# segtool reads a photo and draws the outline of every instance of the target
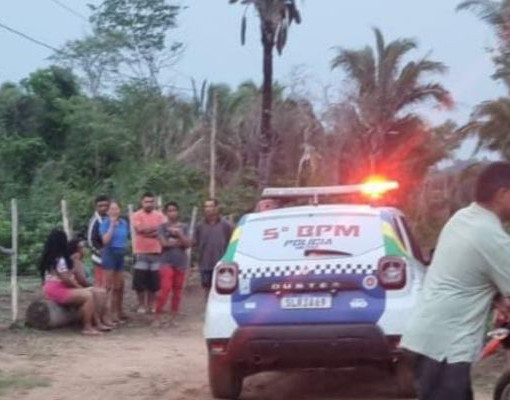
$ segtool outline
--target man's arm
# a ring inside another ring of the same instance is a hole
[[[99,230],[100,223],[97,218],[93,218],[90,223],[88,231],[87,240],[89,247],[95,255],[100,255],[100,250],[103,245],[101,237]]]
[[[177,237],[176,242],[176,247],[178,247],[186,249],[190,247],[191,246],[191,242],[189,238],[189,232],[187,226],[181,224],[179,229],[175,229],[174,233]]]
[[[142,221],[138,218],[136,214],[132,216],[132,223],[136,233],[138,235],[149,238],[157,238],[158,236],[158,229],[159,225],[153,226],[148,226],[144,225]]]
[[[174,247],[175,245],[175,239],[170,239],[166,237],[165,230],[165,225],[163,224],[158,228],[157,232],[157,236],[163,248]]]
[[[228,222],[225,221],[225,231],[226,239],[227,243],[229,243],[232,237],[234,230],[234,226]]]
[[[490,276],[494,285],[498,288],[501,295],[505,297],[510,297],[510,237],[501,228],[501,232],[495,235],[485,235],[482,241],[481,253],[490,265]]]

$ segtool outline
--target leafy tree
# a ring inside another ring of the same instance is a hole
[[[41,103],[42,111],[40,115],[40,125],[38,129],[38,134],[44,141],[51,152],[60,152],[64,147],[67,134],[67,126],[63,122],[63,118],[64,114],[61,105],[61,101],[66,100],[78,95],[80,91],[79,85],[75,76],[69,70],[54,66],[52,66],[46,69],[39,70],[31,74],[28,79],[24,80],[22,83],[28,94],[33,96]]]
[[[62,104],[64,115],[63,122],[68,128],[68,135],[66,141],[66,147],[62,159],[66,166],[66,178],[81,183],[74,186],[82,187],[91,183],[111,176],[114,167],[128,154],[133,142],[129,136],[124,123],[118,116],[106,111],[104,106],[86,97],[78,96]]]
[[[166,4],[165,0],[105,0],[98,6],[90,6],[93,13],[91,19],[95,33],[99,35],[109,37],[114,36],[118,41],[124,57],[124,65],[130,70],[130,74],[139,79],[148,79],[152,85],[159,86],[159,74],[162,68],[169,66],[175,61],[183,47],[182,43],[176,41],[169,43],[167,36],[170,30],[177,27],[177,17],[181,9],[180,6]]]
[[[268,184],[271,176],[272,150],[276,144],[275,136],[272,125],[273,107],[273,55],[275,47],[281,55],[287,41],[288,29],[293,22],[300,23],[301,19],[295,0],[242,0],[241,4],[247,7],[254,7],[259,17],[260,23],[261,38],[263,49],[263,74],[261,120],[260,125],[260,155],[259,162],[260,186],[264,187]],[[242,19],[241,34],[241,40],[244,45],[247,23],[246,12]],[[230,0],[230,3],[238,3],[240,0]]]
[[[89,35],[82,39],[67,42],[59,51],[54,54],[52,58],[55,62],[73,70],[81,76],[84,87],[88,93],[94,97],[98,97],[102,90],[107,84],[116,79],[122,59],[121,49],[123,44],[123,37],[118,34],[106,32],[108,33]]]
[[[18,135],[23,137],[34,136],[40,127],[40,122],[43,105],[41,101],[35,96],[27,94],[23,87],[10,83],[5,83],[0,88],[0,136],[8,136]]]

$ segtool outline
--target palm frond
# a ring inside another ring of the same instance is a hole
[[[501,26],[505,21],[502,12],[502,8],[505,4],[498,1],[488,0],[468,0],[463,2],[457,6],[457,11],[461,11],[466,10],[474,11],[480,19],[487,22],[492,25],[497,26]]]
[[[377,61],[378,65],[378,75],[377,80],[379,84],[387,88],[396,77],[399,69],[402,58],[410,51],[417,47],[416,41],[411,39],[398,39],[391,42],[386,45],[382,34],[379,29],[374,29],[376,40],[378,59]]]
[[[488,101],[481,104],[474,111],[469,127],[466,127],[471,134],[476,133],[478,137],[478,143],[477,150],[484,148],[505,153],[510,150],[510,98],[501,98],[494,101]]]
[[[339,48],[336,58],[335,56],[331,63],[331,68],[336,69],[341,68],[345,70],[350,78],[355,81],[361,92],[370,91],[376,86],[375,73],[376,68],[373,50],[369,47],[363,48],[365,49],[355,51]]]

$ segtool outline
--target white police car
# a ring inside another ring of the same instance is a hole
[[[357,193],[372,194],[395,188],[394,182],[359,185],[317,188],[265,189],[263,197],[276,199],[305,198],[312,200],[311,205],[289,207],[245,215],[237,226],[225,255],[216,267],[206,312],[205,335],[209,357],[209,376],[212,393],[217,398],[236,399],[240,394],[244,377],[263,371],[296,368],[337,368],[375,363],[394,372],[399,395],[407,396],[413,393],[411,367],[397,346],[421,286],[425,271],[420,253],[402,213],[396,208],[371,205],[344,204],[321,204],[320,198]]]

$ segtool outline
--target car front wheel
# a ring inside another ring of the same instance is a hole
[[[216,399],[236,400],[238,399],[242,389],[243,377],[241,373],[223,357],[210,355],[208,368],[209,376],[209,381],[212,394]]]

